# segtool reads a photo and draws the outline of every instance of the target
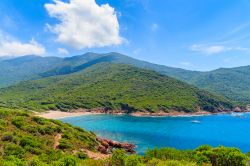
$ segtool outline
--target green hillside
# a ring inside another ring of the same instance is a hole
[[[250,104],[250,66],[243,66],[245,67],[230,68],[228,69],[224,68],[208,72],[201,73],[190,77],[182,80],[201,88],[226,96],[228,98],[237,102],[242,102],[248,104]]]
[[[185,83],[157,73],[153,71],[136,68],[128,65],[119,64],[100,63],[100,64],[91,66],[82,71],[66,75],[50,77],[38,80],[22,82],[22,83],[0,90],[0,102],[2,107],[19,107],[36,110],[39,109],[52,109],[69,110],[79,108],[93,109],[94,108],[105,108],[105,110],[123,110],[131,112],[134,111],[144,111],[155,112],[160,110],[167,112],[175,110],[176,111],[194,112],[200,109],[213,112],[232,108],[232,104],[223,98],[198,89]]]
[[[204,72],[192,71],[160,65],[154,64],[136,59],[117,53],[112,52],[112,53],[103,54],[91,53],[65,58],[47,57],[27,56],[18,58],[0,61],[0,87],[5,87],[26,80],[42,78],[52,76],[69,74],[85,70],[87,68],[96,64],[103,63],[120,63],[132,65],[140,68],[153,70],[165,75],[181,80],[198,87],[224,96],[236,102],[236,103],[241,102],[246,104],[250,103],[250,78],[249,76],[250,70],[249,66],[234,68],[224,69],[220,69],[208,72]]]
[[[33,79],[38,78],[38,74],[44,72],[48,70],[56,64],[60,62],[61,58],[52,57],[48,57],[28,56],[23,56],[25,57],[21,57],[12,59],[4,60],[0,60],[0,87],[5,87],[19,82],[25,80]]]
[[[16,165],[20,166],[31,165],[39,165],[43,163],[46,163],[50,165],[62,165],[73,158],[79,159],[87,157],[83,150],[88,150],[97,153],[97,148],[99,145],[95,135],[82,129],[54,120],[49,120],[37,117],[34,117],[27,113],[23,111],[0,109],[0,165],[12,166]],[[55,142],[58,141],[58,145],[57,146]],[[60,135],[57,140],[56,137]]]
[[[0,87],[4,87],[15,84],[15,83],[26,80],[58,75],[68,74],[83,70],[86,68],[95,64],[106,62],[113,63],[122,63],[127,64],[146,69],[154,70],[163,74],[184,78],[188,78],[192,75],[196,74],[196,72],[192,72],[187,70],[169,67],[161,65],[154,64],[147,62],[135,59],[115,52],[103,54],[92,53],[88,53],[81,55],[66,58],[50,57],[27,56],[6,60],[0,60]]]
[[[162,74],[169,75],[177,77],[179,77],[182,79],[188,78],[195,75],[200,72],[195,72],[182,69],[178,68],[168,67],[163,65],[159,65],[136,59],[130,57],[119,53],[113,52],[104,54],[92,53],[87,53],[82,55],[74,56],[69,58],[65,58],[62,63],[61,63],[50,70],[44,73],[39,74],[44,77],[50,76],[67,74],[83,70],[84,69],[95,64],[107,62],[110,63],[126,64],[145,69],[148,69],[156,71]]]
[[[207,90],[224,96],[236,102],[250,103],[250,75],[249,77],[250,70],[249,66],[234,68],[224,69],[220,69],[208,72],[191,71],[178,68],[169,67],[161,65],[154,64],[136,59],[117,53],[98,54],[92,53],[89,53],[71,58],[65,59],[67,62],[49,71],[40,75],[45,76],[61,75],[75,72],[83,70],[88,67],[92,65],[104,62],[117,63],[122,63],[132,65],[140,68],[153,70],[165,75],[181,80],[198,87]],[[75,59],[82,63],[76,63]]]

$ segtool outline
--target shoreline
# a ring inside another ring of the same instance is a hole
[[[72,117],[76,117],[86,115],[97,115],[102,113],[85,112],[81,111],[71,112],[53,111],[47,111],[45,112],[39,113],[35,112],[34,115],[40,117],[48,119],[60,119]]]
[[[34,115],[40,117],[48,119],[60,119],[74,117],[82,116],[87,115],[128,115],[138,117],[189,117],[202,116],[217,115],[222,114],[241,113],[248,113],[249,111],[236,112],[234,111],[224,112],[212,113],[204,111],[202,111],[191,113],[179,112],[175,111],[170,113],[162,112],[155,113],[141,112],[136,112],[129,114],[122,112],[116,112],[118,111],[112,112],[92,111],[79,110],[75,110],[71,112],[54,111],[50,110],[51,111],[41,112],[43,113],[34,112]]]

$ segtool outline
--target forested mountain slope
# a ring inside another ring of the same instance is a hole
[[[181,80],[198,87],[224,96],[238,103],[240,102],[246,104],[250,103],[250,67],[248,66],[235,68],[221,69],[208,72],[204,72],[192,71],[160,65],[154,64],[136,59],[117,53],[112,52],[112,53],[103,54],[91,53],[65,58],[47,57],[27,56],[18,58],[0,61],[0,87],[5,87],[26,80],[42,78],[52,76],[69,74],[85,70],[87,68],[93,65],[105,62],[112,63],[120,63],[132,65],[140,68],[153,70],[165,75]]]
[[[0,60],[0,87],[5,87],[19,82],[25,80],[33,79],[38,77],[38,74],[44,72],[48,70],[56,64],[60,62],[62,60],[59,58],[53,57],[49,57],[29,56],[23,56],[25,57],[21,57],[7,60]]]
[[[161,111],[170,112],[174,110],[178,111],[193,112],[202,110],[214,112],[232,108],[232,104],[227,100],[222,97],[214,95],[206,91],[200,90],[190,85],[169,77],[150,70],[146,70],[123,64],[100,63],[75,73],[59,76],[54,76],[32,81],[28,81],[0,90],[0,102],[2,107],[21,107],[35,110],[40,109],[53,109],[68,110],[80,108],[90,109],[99,108],[103,108],[107,110],[124,110],[129,112],[138,111],[143,111],[154,112]]]

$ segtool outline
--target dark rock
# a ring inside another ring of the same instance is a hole
[[[98,149],[101,153],[105,153],[105,154],[110,152],[113,151],[111,150],[115,148],[124,149],[126,152],[131,153],[136,153],[136,151],[134,149],[136,146],[132,144],[128,143],[122,143],[115,141],[107,139],[99,138],[97,138],[97,141],[101,144]]]
[[[101,146],[98,147],[98,151],[104,154],[108,154],[107,148],[101,145]]]

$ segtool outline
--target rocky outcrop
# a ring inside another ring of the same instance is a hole
[[[244,107],[240,107],[238,106],[233,108],[233,112],[246,112],[248,110]]]
[[[115,141],[107,139],[99,138],[97,138],[97,140],[100,144],[98,148],[98,152],[99,151],[104,154],[108,154],[112,152],[112,150],[116,148],[120,149],[124,149],[127,152],[132,154],[136,152],[134,149],[135,147],[135,145],[128,143],[122,143]]]

